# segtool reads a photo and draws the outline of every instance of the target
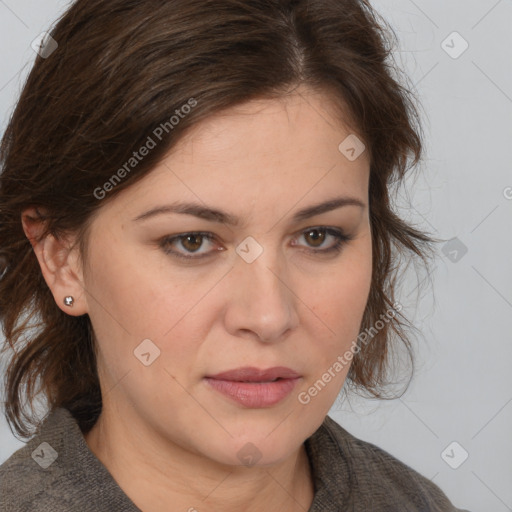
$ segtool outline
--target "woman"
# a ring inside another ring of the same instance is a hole
[[[411,161],[418,163],[422,147],[418,119],[410,94],[392,75],[388,61],[391,50],[383,24],[366,1],[108,0],[77,0],[44,41],[2,141],[0,191],[2,276],[0,287],[2,321],[10,358],[6,379],[6,418],[20,436],[36,435],[0,467],[1,511],[307,511],[457,510],[437,486],[378,447],[355,438],[326,415],[345,382],[376,397],[383,397],[393,333],[411,350],[393,283],[397,259],[403,252],[427,262],[433,240],[398,218],[390,207],[388,186],[403,179]],[[48,415],[40,424],[24,405],[24,397],[31,405],[40,390],[47,401]]]

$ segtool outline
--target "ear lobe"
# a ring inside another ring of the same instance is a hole
[[[40,214],[33,207],[22,212],[22,223],[24,231],[31,244],[40,266],[42,274],[54,297],[56,303],[61,310],[73,316],[79,316],[88,312],[87,303],[85,298],[82,272],[75,254],[76,250],[68,239],[59,239],[49,233],[43,237],[44,223]],[[74,297],[74,303],[72,307],[66,306],[63,299],[67,296]]]

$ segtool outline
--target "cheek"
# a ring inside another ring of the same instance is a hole
[[[105,327],[104,333],[111,339],[112,333],[121,332],[124,338],[129,337],[134,343],[138,339],[151,338],[158,339],[171,329],[193,306],[201,295],[201,283],[186,282],[178,275],[171,278],[162,266],[161,258],[150,258],[146,253],[116,239],[113,235],[108,239],[98,237],[94,247],[109,247],[108,251],[90,254],[90,265],[95,271],[86,278],[85,286],[88,293],[88,303],[93,324],[99,328]]]
[[[340,264],[332,268],[328,275],[322,276],[321,285],[311,300],[314,305],[312,309],[325,323],[338,337],[353,333],[359,329],[364,310],[366,306],[370,290],[372,274],[371,245],[363,244],[367,247],[359,247],[355,250],[347,251],[340,260]]]
[[[309,337],[308,358],[310,369],[308,376],[298,395],[299,403],[313,408],[321,416],[327,413],[337,397],[349,371],[353,358],[352,345],[359,334],[363,314],[367,303],[371,282],[371,256],[366,252],[354,251],[347,256],[336,270],[331,272],[330,277],[311,299],[314,303],[313,310],[315,314],[310,316],[311,320],[307,322]]]

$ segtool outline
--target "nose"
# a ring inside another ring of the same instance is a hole
[[[225,317],[226,328],[231,335],[238,337],[252,338],[264,342],[275,342],[281,340],[298,325],[299,319],[297,312],[297,305],[298,299],[289,280],[287,270],[281,258],[267,247],[259,257],[250,263],[240,257],[236,258],[230,277],[227,306]]]

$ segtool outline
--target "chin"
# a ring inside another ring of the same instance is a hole
[[[298,439],[295,444],[290,437],[269,439],[268,431],[263,432],[255,432],[254,435],[244,435],[243,438],[230,438],[229,443],[221,442],[216,443],[209,452],[211,458],[222,464],[231,466],[248,467],[258,467],[271,466],[282,462],[295,453],[300,447],[302,443]]]

